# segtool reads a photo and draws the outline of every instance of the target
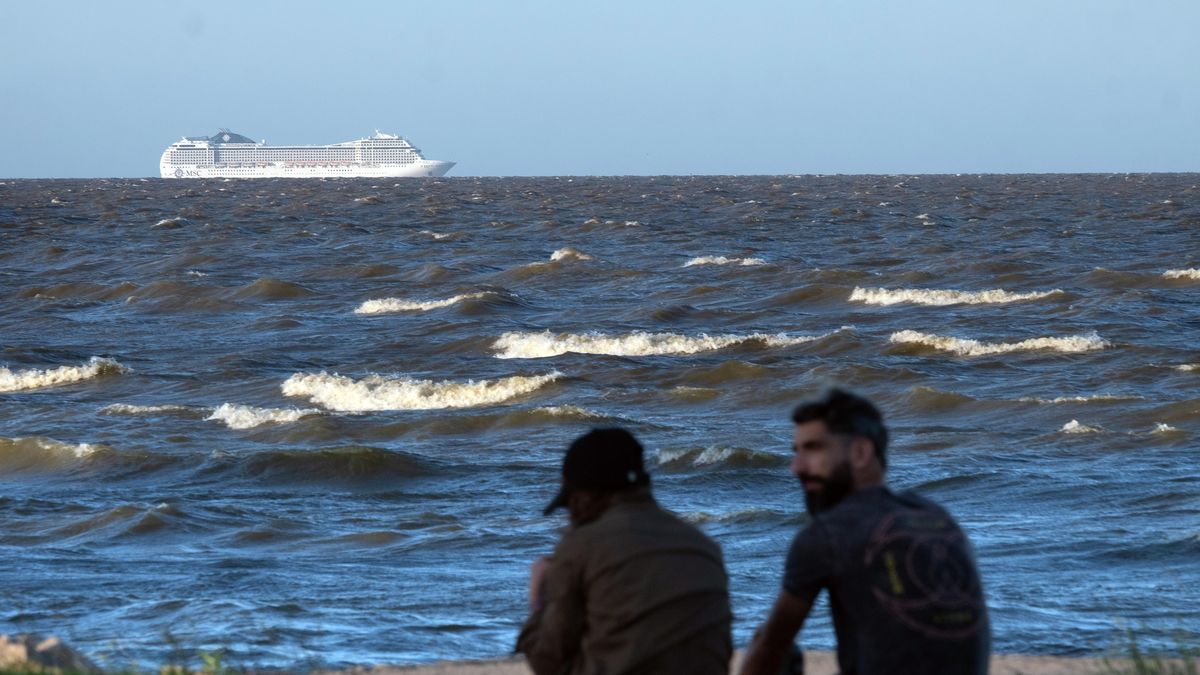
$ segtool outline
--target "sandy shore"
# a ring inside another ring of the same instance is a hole
[[[354,673],[368,675],[533,675],[522,659],[513,658],[500,660],[447,662],[418,666],[357,668],[341,671],[328,671],[322,675]],[[1102,658],[1074,658],[1018,655],[993,655],[990,672],[994,675],[1077,675],[1109,672]],[[831,652],[806,652],[806,675],[835,675],[837,671],[834,656]],[[734,659],[734,673],[740,661],[740,652]],[[1108,662],[1113,666],[1120,667],[1121,661],[1117,659]]]

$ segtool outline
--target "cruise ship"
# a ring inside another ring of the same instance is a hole
[[[265,141],[259,142],[222,128],[216,134],[206,137],[186,137],[170,145],[163,153],[160,162],[160,174],[164,178],[292,178],[369,177],[381,178],[404,177],[439,177],[445,175],[456,163],[424,159],[420,150],[401,137],[378,132],[368,138],[329,145],[292,145],[270,146]]]

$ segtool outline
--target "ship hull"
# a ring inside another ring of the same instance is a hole
[[[350,165],[343,166],[323,165],[308,166],[271,164],[249,167],[205,165],[177,166],[160,165],[161,178],[391,178],[414,177],[442,177],[454,166],[456,162],[424,160],[413,164],[402,166],[386,166]]]

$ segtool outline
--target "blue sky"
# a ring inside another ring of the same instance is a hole
[[[722,2],[436,2],[224,2],[48,1],[3,3],[0,18],[0,177],[153,176],[163,148],[183,135],[208,135],[221,126],[272,143],[328,143],[363,137],[377,129],[405,136],[432,158],[459,162],[450,175],[548,175],[1200,171],[1200,2],[1193,0],[814,0]]]

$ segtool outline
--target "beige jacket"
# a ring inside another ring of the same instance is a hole
[[[536,675],[608,675],[646,673],[688,673],[696,675],[726,675],[732,651],[728,583],[719,546],[694,527],[660,508],[647,491],[620,496],[597,520],[566,531],[556,548],[542,588],[543,607],[529,616],[518,638],[517,650],[523,652]]]

